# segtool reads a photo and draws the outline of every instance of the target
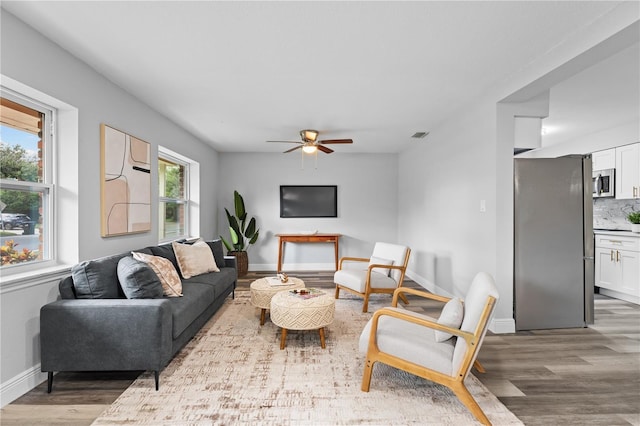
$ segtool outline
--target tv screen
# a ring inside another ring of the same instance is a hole
[[[280,188],[280,218],[287,218],[324,217],[337,217],[337,185],[314,186],[292,185],[282,185]]]

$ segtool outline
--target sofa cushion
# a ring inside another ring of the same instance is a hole
[[[107,299],[122,298],[124,295],[119,287],[117,273],[117,266],[120,259],[127,254],[119,254],[98,259],[85,261],[73,266],[71,270],[75,292],[78,299]]]
[[[158,277],[162,286],[164,295],[171,297],[177,297],[182,296],[182,283],[175,268],[169,259],[159,256],[154,256],[138,252],[132,252],[133,258],[146,263],[151,267]]]
[[[215,300],[215,292],[213,286],[207,284],[195,283],[184,284],[183,289],[183,297],[169,299],[171,303],[173,323],[172,327],[172,337],[175,339],[200,315],[204,312],[209,305]]]
[[[128,299],[146,299],[161,298],[163,294],[163,290],[162,285],[158,277],[151,267],[146,263],[135,259],[131,256],[125,256],[118,261],[117,271],[119,282],[125,294]]]
[[[179,268],[175,254],[171,243],[165,244],[156,246],[152,246],[148,247],[151,251],[154,256],[159,256],[170,260],[176,270]]]
[[[209,245],[202,240],[198,240],[193,244],[172,243],[175,255],[183,278],[188,279],[195,276],[210,272],[219,272],[219,268],[216,264],[212,251]]]
[[[219,272],[212,272],[196,276],[189,279],[183,280],[183,288],[188,287],[190,284],[195,283],[203,284],[211,286],[214,290],[215,294],[213,295],[217,298],[221,295],[226,294],[225,291],[230,287],[232,287],[237,278],[237,272],[236,268],[222,267]]]
[[[225,266],[224,252],[222,243],[220,239],[217,240],[207,241],[206,242],[210,247],[213,254],[216,264],[220,268]]]

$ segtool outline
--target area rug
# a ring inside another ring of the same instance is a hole
[[[153,374],[148,372],[141,375],[93,424],[98,425],[366,425],[457,425],[480,424],[447,388],[378,363],[374,369],[370,392],[360,391],[364,356],[358,350],[359,334],[374,310],[389,304],[388,295],[379,295],[370,302],[368,315],[361,312],[362,300],[345,295],[336,301],[335,321],[326,329],[326,349],[321,348],[317,331],[289,331],[285,350],[279,348],[280,330],[267,319],[263,327],[259,325],[259,310],[251,305],[248,291],[237,291],[235,299],[227,302],[160,374],[160,391],[155,391]],[[473,376],[469,375],[465,383],[494,426],[523,424],[496,397]]]

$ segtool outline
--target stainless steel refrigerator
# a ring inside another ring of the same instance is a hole
[[[514,305],[516,330],[526,330],[583,327],[593,322],[594,276],[594,249],[591,156],[568,156],[559,158],[543,159],[514,159]]]

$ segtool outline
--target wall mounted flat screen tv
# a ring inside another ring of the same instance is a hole
[[[337,185],[314,186],[306,185],[280,185],[280,218],[302,218],[325,217],[337,217]]]

